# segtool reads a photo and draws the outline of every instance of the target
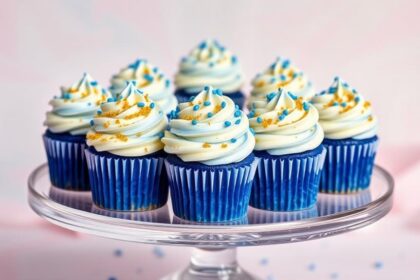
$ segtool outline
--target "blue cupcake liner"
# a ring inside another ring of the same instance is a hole
[[[234,103],[238,105],[240,109],[243,109],[245,101],[245,95],[240,91],[236,91],[238,92],[228,93],[223,94],[225,95],[232,99]],[[175,91],[175,95],[179,103],[187,102],[190,101],[191,96],[195,96],[200,92],[194,93],[196,94],[189,93],[183,89],[178,89]]]
[[[256,156],[261,159],[254,180],[251,196],[250,206],[260,209],[274,211],[293,211],[306,209],[315,205],[317,199],[318,187],[326,153],[326,149],[320,144],[316,149],[302,153],[287,155],[275,156],[271,155],[266,152],[255,152]]]
[[[366,205],[372,201],[370,190],[366,189],[359,192],[348,194],[331,194],[323,193],[319,194],[318,199],[317,206],[320,216],[325,216],[350,210]]]
[[[85,150],[87,160],[92,193],[92,199],[96,206],[109,210],[126,211],[145,211],[155,209],[164,205],[167,201],[168,193],[167,175],[163,167],[163,163],[166,156],[162,151],[142,157],[128,157],[118,156],[105,152],[98,152],[92,147]]]
[[[259,161],[251,154],[246,158],[238,163],[223,165],[209,166],[195,162],[184,162],[178,157],[173,155],[169,155],[165,162],[170,185],[172,202],[174,214],[179,218],[190,221],[210,223],[217,223],[238,220],[246,216],[251,191],[252,181]]]
[[[263,210],[251,207],[248,213],[248,219],[250,224],[260,224],[290,222],[304,220],[312,218],[318,217],[318,210],[316,206],[311,207],[303,210],[283,212]]]
[[[85,136],[75,136],[68,134],[61,134],[53,133],[47,130],[43,136],[43,140],[47,156],[51,184],[62,189],[70,190],[85,191],[90,190],[89,180],[86,160],[84,152],[86,146],[85,143]]]
[[[349,193],[366,189],[369,187],[374,164],[374,161],[378,145],[378,137],[376,136],[371,138],[360,140],[350,139],[336,140],[324,139],[323,144],[327,149],[327,154],[323,172],[321,177],[320,186],[320,191],[327,193]]]

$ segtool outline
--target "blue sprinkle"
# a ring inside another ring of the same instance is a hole
[[[336,106],[340,105],[339,104],[338,102],[335,102],[331,105]]]
[[[179,106],[176,106],[175,110],[176,112],[180,112],[180,110]]]
[[[284,120],[284,119],[286,116],[282,114],[277,118],[281,121]]]
[[[137,60],[132,64],[131,64],[127,67],[132,68],[133,68],[135,69],[139,67],[142,61],[142,60],[139,59]]]
[[[224,100],[221,104],[221,107],[224,108],[226,107],[226,103]]]
[[[360,97],[358,95],[355,99],[355,101],[357,104],[360,100]]]
[[[107,99],[107,102],[114,102],[114,98],[111,97]]]
[[[203,49],[207,47],[207,43],[208,42],[204,41],[200,43],[198,47],[200,48],[198,49]]]
[[[256,118],[257,123],[262,123],[262,121],[263,121],[261,117],[257,117],[257,120]]]
[[[93,126],[94,126],[95,122],[94,124],[94,120],[90,120],[90,125]]]
[[[255,114],[254,110],[253,112],[252,110],[248,115],[249,118],[253,118]]]
[[[347,105],[347,103],[346,102],[342,102],[340,105],[343,107],[346,107]]]
[[[103,87],[102,92],[102,94],[106,94],[106,91]]]
[[[339,80],[339,77],[337,76],[333,78],[335,79],[334,80],[335,82]]]
[[[189,98],[189,102],[192,102],[194,100],[195,96],[190,96]]]
[[[276,95],[277,94],[273,92],[271,93],[270,93],[267,95],[266,96],[268,102],[270,102]]]
[[[196,125],[197,124],[197,120],[193,119],[195,120],[192,120],[192,125]]]
[[[271,84],[275,83],[276,79],[275,78],[271,78],[270,80],[270,84]]]
[[[165,254],[161,247],[155,246],[153,250],[153,254],[158,258],[162,258],[166,255]]]
[[[241,115],[241,111],[237,110],[236,112],[235,110],[234,117],[240,117]]]
[[[290,61],[289,60],[285,60],[282,65],[283,66],[281,67],[285,69],[289,67],[290,63]]]
[[[211,118],[213,115],[213,113],[209,112],[207,115],[208,118]]]
[[[99,110],[97,112],[98,115],[102,114],[102,112],[103,111]]]
[[[210,67],[214,67],[215,63],[214,65],[214,62],[209,62],[208,65]]]
[[[143,78],[149,82],[153,81],[153,76],[149,75],[150,74],[146,74],[142,77],[145,77]]]
[[[202,104],[204,104],[204,106],[210,106],[211,104],[211,102],[210,101],[206,101]]]
[[[138,101],[137,106],[142,108],[143,106],[144,108],[145,104],[144,102],[139,102]]]
[[[157,73],[158,72],[158,68],[156,67],[155,67],[152,69],[153,73]]]
[[[331,87],[328,89],[328,93],[332,94],[336,92],[337,88],[335,87]]]
[[[352,92],[356,94],[358,92],[354,89],[352,89]]]
[[[318,94],[320,95],[324,95],[326,93],[325,89],[324,91],[322,91]]]
[[[158,136],[159,138],[163,138],[164,136],[164,132],[162,131],[160,132],[159,132]]]
[[[71,99],[71,95],[68,93],[64,93],[63,95],[63,99]]]
[[[165,86],[168,87],[170,86],[170,80],[165,80]]]
[[[254,135],[256,134],[254,129],[253,128],[249,128],[250,132]]]
[[[220,89],[215,89],[214,88],[213,93],[220,96],[223,95],[222,90]]]
[[[88,101],[87,106],[91,106],[92,104],[93,103],[89,102]]]
[[[283,115],[287,116],[289,113],[288,109],[285,109],[282,113]]]
[[[241,121],[241,119],[237,119],[235,122],[236,125],[239,125]]]
[[[295,78],[299,76],[299,74],[297,73],[293,73],[293,78]]]
[[[383,262],[379,261],[376,261],[374,264],[374,268],[379,270],[380,269],[384,268],[383,267]]]
[[[237,57],[236,56],[232,56],[231,60],[232,64],[236,64],[237,62]]]
[[[304,102],[303,105],[303,109],[306,111],[308,111],[310,107],[308,103],[306,102]]]
[[[343,83],[343,86],[347,88],[348,88],[348,83]]]
[[[123,253],[121,249],[116,249],[114,252],[114,256],[117,257],[121,257]]]
[[[289,92],[288,91],[289,96],[294,100],[297,100],[298,97],[295,95]]]
[[[209,86],[204,86],[204,90],[207,91],[209,90]]]
[[[151,104],[149,105],[151,109],[155,108],[155,103],[151,102],[153,103],[149,103]]]
[[[224,123],[225,127],[229,127],[231,124],[231,122],[229,121],[225,121]]]
[[[233,138],[229,141],[231,141],[231,143],[234,143],[238,140],[234,138]]]
[[[286,80],[286,76],[285,75],[281,75],[280,78],[283,82],[284,81]]]
[[[235,104],[235,109],[237,110],[241,109],[239,107],[239,105]]]
[[[90,82],[90,85],[93,86],[97,86],[98,84],[98,82],[97,81],[94,81]]]
[[[198,104],[196,105],[194,105],[193,108],[194,111],[198,111],[200,107]]]

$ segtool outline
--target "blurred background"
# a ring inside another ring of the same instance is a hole
[[[0,17],[0,91],[1,98],[0,177],[0,279],[124,279],[155,279],[188,264],[189,248],[158,247],[119,242],[71,232],[49,224],[34,214],[27,205],[26,180],[32,169],[46,161],[41,136],[44,130],[43,123],[49,100],[59,92],[59,86],[67,86],[80,79],[83,72],[88,72],[104,86],[108,86],[111,75],[138,58],[146,58],[172,78],[176,71],[179,60],[204,38],[215,38],[237,55],[247,77],[244,91],[249,92],[251,79],[279,56],[288,57],[308,75],[318,90],[329,87],[334,76],[339,75],[372,102],[374,111],[379,118],[381,143],[377,161],[394,175],[397,189],[394,209],[385,219],[362,230],[322,240],[295,244],[239,249],[239,261],[255,274],[266,279],[420,279],[420,237],[420,131],[420,100],[418,86],[420,79],[420,1],[393,1],[186,1],[21,1],[1,0]]]

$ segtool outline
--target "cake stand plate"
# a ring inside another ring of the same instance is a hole
[[[298,242],[322,238],[350,231],[369,225],[386,215],[391,210],[394,183],[390,173],[378,166],[374,167],[371,184],[367,190],[352,194],[319,194],[317,205],[304,211],[286,212],[263,211],[249,207],[248,214],[244,219],[235,222],[216,224],[206,224],[192,223],[178,218],[173,215],[170,199],[167,205],[156,210],[143,212],[125,212],[109,211],[99,208],[92,204],[90,192],[78,192],[61,190],[51,185],[48,174],[48,164],[43,164],[34,170],[28,179],[29,195],[29,204],[38,215],[59,226],[75,231],[92,234],[103,237],[135,242],[153,244],[187,246],[194,247],[189,268],[164,279],[255,279],[238,266],[236,260],[236,248],[240,246],[255,246]]]

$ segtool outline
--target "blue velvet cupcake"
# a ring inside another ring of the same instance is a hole
[[[179,70],[175,77],[176,90],[175,94],[179,102],[186,102],[198,94],[204,86],[209,85],[222,90],[224,94],[228,96],[242,109],[245,101],[245,97],[241,90],[242,85],[244,80],[242,70],[236,56],[232,55],[231,52],[214,40],[206,40],[199,44],[196,48],[192,50],[188,56],[183,58],[181,61]]]
[[[45,123],[47,130],[43,136],[44,144],[47,156],[51,183],[58,188],[72,190],[90,190],[88,174],[85,156],[84,152],[85,148],[85,136],[90,127],[89,123],[97,111],[101,102],[105,101],[110,97],[109,93],[87,74],[84,74],[82,79],[68,88],[63,87],[61,90],[61,95],[51,100],[50,104],[53,108],[47,114]]]
[[[167,176],[163,167],[165,155],[161,138],[167,125],[166,114],[148,96],[137,89],[134,81],[128,83],[125,89],[118,95],[118,99],[111,98],[106,102],[101,104],[100,110],[91,123],[92,128],[87,135],[87,143],[89,147],[86,152],[93,201],[97,206],[108,210],[129,211],[144,211],[158,208],[166,204],[168,193]]]
[[[324,135],[321,127],[318,123],[318,112],[311,104],[280,88],[278,92],[268,94],[265,100],[255,101],[252,105],[254,109],[250,113],[250,126],[254,129],[256,139],[255,154],[260,161],[254,181],[251,197],[250,205],[256,208],[275,211],[291,211],[300,210],[312,207],[316,203],[319,183],[325,157],[326,150],[321,144]]]
[[[252,153],[255,143],[255,139],[249,129],[247,117],[229,97],[223,95],[221,90],[206,86],[192,101],[179,104],[177,110],[171,114],[170,127],[162,141],[165,145],[165,151],[170,154],[165,162],[171,191],[173,209],[176,216],[183,219],[196,222],[222,222],[239,220],[245,218],[250,197],[252,182],[258,162]]]
[[[252,81],[252,85],[253,87],[251,93],[250,101],[248,105],[249,109],[252,110],[252,104],[257,101],[265,101],[266,95],[272,92],[276,92],[279,87],[293,93],[296,97],[301,97],[305,100],[310,100],[315,95],[315,91],[311,81],[310,82],[305,74],[291,63],[290,60],[279,57],[276,61],[272,64],[262,73],[258,73]]]
[[[321,179],[320,186],[320,191],[328,193],[348,193],[366,189],[369,187],[376,153],[378,144],[378,138],[376,135],[377,119],[372,114],[370,102],[367,101],[354,89],[337,77],[331,87],[315,96],[312,101],[315,107],[318,109],[320,117],[320,123],[325,132],[325,140],[322,142],[327,149],[327,158]]]
[[[122,69],[121,69],[119,73],[112,76],[110,90],[114,97],[118,97],[118,96],[126,86],[128,81],[136,81],[136,87],[147,95],[159,106],[164,113],[168,114],[177,107],[177,100],[171,89],[171,83],[160,69],[152,65],[146,60],[139,59],[133,63]]]

